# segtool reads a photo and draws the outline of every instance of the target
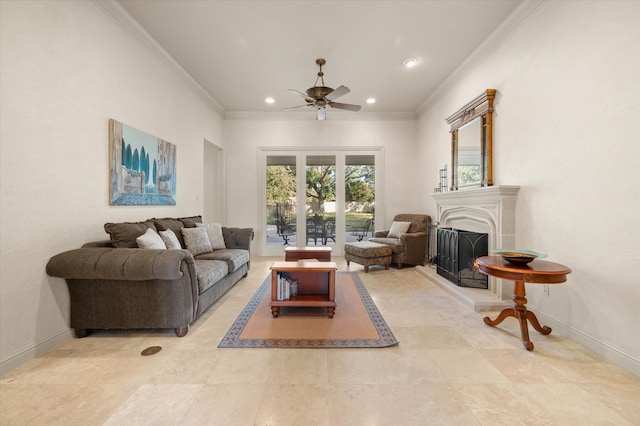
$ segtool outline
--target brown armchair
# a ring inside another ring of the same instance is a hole
[[[376,231],[373,238],[368,241],[390,245],[392,246],[392,260],[400,270],[403,264],[416,265],[424,265],[427,251],[427,234],[428,226],[431,220],[430,216],[421,214],[397,214],[392,221],[396,222],[409,222],[410,224],[407,231],[399,234],[397,238],[394,236],[389,236],[389,230],[383,231]]]

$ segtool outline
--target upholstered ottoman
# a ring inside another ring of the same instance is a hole
[[[391,246],[368,241],[363,241],[359,242],[345,243],[345,259],[348,266],[351,261],[364,266],[365,273],[367,273],[370,265],[385,265],[385,269],[388,269],[392,259],[392,250]]]

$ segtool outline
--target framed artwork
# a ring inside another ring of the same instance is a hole
[[[176,145],[170,143],[110,118],[109,123],[110,166],[110,205],[176,205]]]

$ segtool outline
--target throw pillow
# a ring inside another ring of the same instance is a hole
[[[136,238],[144,234],[149,228],[155,231],[157,230],[152,221],[147,221],[141,222],[106,223],[104,226],[105,231],[110,235],[110,238],[114,247],[121,248],[138,248]]]
[[[208,236],[206,228],[202,227],[197,227],[195,228],[183,228],[182,232],[186,247],[192,254],[194,256],[205,253],[211,252],[212,250],[211,244]]]
[[[400,238],[401,234],[402,234],[406,233],[409,228],[411,224],[411,222],[396,222],[394,221],[391,226],[391,227],[387,236],[389,238]]]
[[[175,233],[171,230],[168,230],[164,231],[160,231],[160,236],[166,245],[166,248],[171,249],[182,249],[181,245]]]
[[[213,250],[218,249],[226,249],[226,245],[224,239],[222,231],[222,226],[216,223],[212,223],[206,224],[196,223],[196,227],[202,227],[206,228],[209,239]]]
[[[166,249],[167,247],[162,239],[159,234],[150,228],[145,231],[145,233],[136,239],[139,248],[146,249]]]
[[[182,237],[181,229],[185,226],[180,220],[173,218],[153,218],[154,225],[158,231],[172,230],[178,239],[181,244],[182,249],[187,247],[186,246]]]
[[[184,227],[191,228],[195,227],[197,223],[203,223],[202,218],[201,216],[193,216],[189,217],[182,217],[177,219],[182,222],[184,226]]]

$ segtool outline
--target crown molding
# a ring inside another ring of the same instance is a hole
[[[433,100],[438,98],[444,91],[453,86],[473,71],[478,64],[486,59],[503,41],[507,39],[543,5],[548,0],[525,0],[503,23],[499,25],[489,37],[440,85],[420,106],[416,111],[418,115],[423,112],[426,108]]]
[[[317,121],[315,111],[261,112],[227,111],[224,115],[225,120],[275,121]],[[332,110],[327,115],[327,121],[417,121],[417,114],[414,112],[341,112]]]
[[[123,28],[130,34],[145,48],[161,60],[165,65],[179,76],[184,82],[207,102],[212,107],[219,113],[223,115],[226,111],[218,102],[179,65],[166,50],[165,50],[128,14],[116,0],[93,0],[95,5],[104,12],[115,22]]]

